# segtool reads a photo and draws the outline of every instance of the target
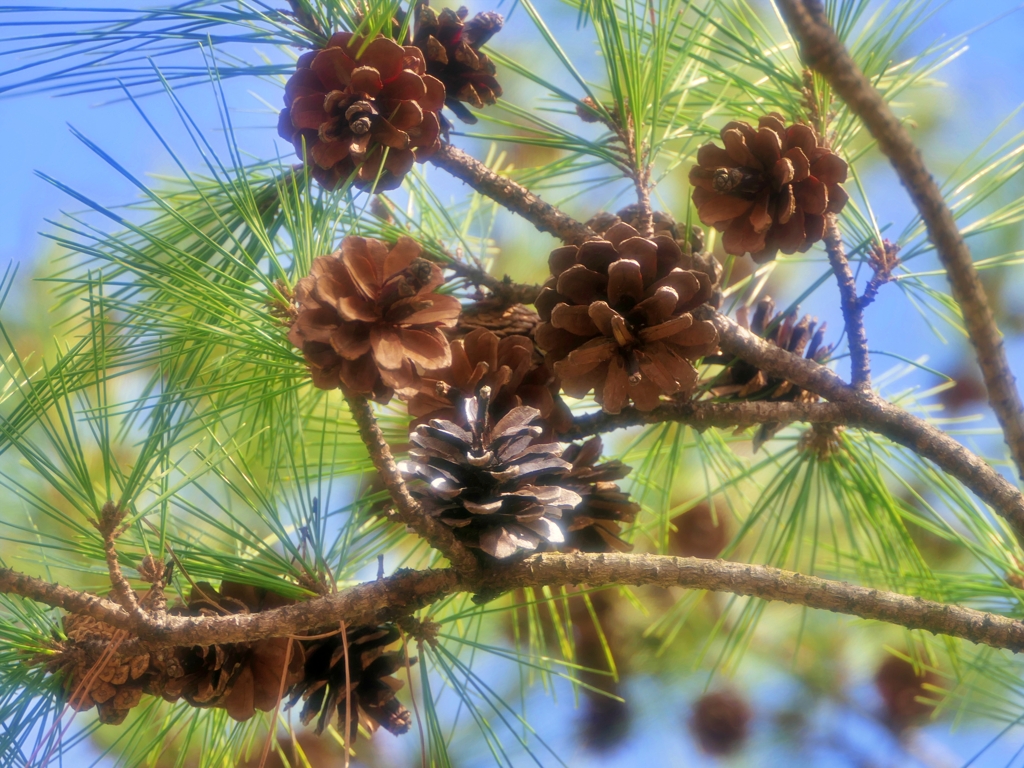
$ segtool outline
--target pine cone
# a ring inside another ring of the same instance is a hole
[[[513,335],[531,337],[540,319],[536,312],[525,305],[517,303],[509,306],[497,299],[488,299],[470,305],[464,308],[457,326],[448,334],[450,338],[459,338],[478,328],[482,328],[490,331],[500,338]]]
[[[676,556],[709,559],[717,558],[729,542],[731,535],[728,515],[724,509],[718,508],[713,516],[711,507],[707,502],[701,502],[690,510],[672,519],[675,530],[669,533],[669,553]]]
[[[400,635],[399,630],[391,625],[366,626],[349,629],[344,638],[338,633],[317,641],[310,641],[305,650],[305,662],[302,676],[292,689],[288,707],[293,706],[302,698],[305,702],[300,715],[304,725],[317,718],[316,733],[321,734],[335,716],[342,730],[349,712],[349,744],[355,741],[360,720],[371,733],[381,726],[395,735],[405,734],[411,726],[411,716],[394,694],[404,683],[390,676],[406,665],[404,650],[386,651],[386,647],[397,641]],[[347,703],[347,690],[354,693],[351,703]]]
[[[773,260],[780,249],[787,254],[806,251],[824,236],[824,214],[841,212],[849,197],[841,185],[847,178],[848,164],[826,147],[820,146],[818,137],[811,127],[798,124],[786,127],[781,115],[773,113],[760,118],[758,130],[744,122],[730,122],[720,131],[725,149],[708,143],[698,150],[697,165],[690,170],[689,181],[694,188],[692,198],[702,222],[724,232],[723,245],[727,253],[739,256],[749,252],[757,263]]]
[[[740,325],[769,342],[796,355],[803,355],[808,359],[823,363],[831,353],[832,347],[823,345],[826,323],[818,327],[816,318],[804,316],[797,320],[795,312],[780,320],[774,314],[774,300],[766,296],[757,303],[752,320],[748,321],[745,306],[736,314]],[[787,381],[772,378],[756,367],[731,355],[719,355],[705,359],[709,363],[730,366],[716,378],[711,392],[717,396],[729,396],[739,399],[769,399],[787,402],[815,402],[819,397]],[[759,427],[754,439],[755,451],[778,430],[778,424],[768,423]]]
[[[596,464],[603,450],[601,438],[595,437],[582,444],[574,444],[565,449],[561,458],[572,463],[572,470],[558,483],[580,494],[582,502],[572,510],[562,514],[562,527],[565,532],[565,542],[560,550],[593,553],[616,551],[623,552],[631,551],[633,547],[620,538],[623,523],[633,523],[640,510],[639,504],[631,501],[615,482],[627,476],[632,469],[617,460]]]
[[[97,706],[99,722],[114,725],[122,723],[131,709],[139,704],[153,674],[150,653],[127,656],[117,652],[112,655],[105,655],[118,630],[112,626],[86,615],[70,614],[63,617],[63,627],[69,642],[66,647],[62,647],[50,665],[51,670],[63,672],[70,705],[79,712]]]
[[[440,329],[456,324],[461,307],[457,298],[433,292],[444,281],[440,267],[418,257],[422,249],[413,240],[403,237],[389,250],[387,245],[374,239],[351,236],[344,238],[339,252],[314,260],[311,274],[299,281],[294,292],[298,310],[289,333],[289,340],[303,351],[317,388],[332,389],[343,385],[354,393],[370,395],[381,403],[389,401],[395,389],[415,393],[417,385],[416,364],[430,371],[452,364],[448,340]]]
[[[519,552],[536,550],[542,543],[561,544],[565,538],[557,523],[564,511],[576,507],[582,499],[576,492],[558,486],[540,484],[565,475],[572,465],[560,458],[562,450],[558,444],[532,444],[543,428],[530,425],[540,415],[537,409],[524,406],[514,408],[492,426],[488,415],[490,390],[482,386],[480,396],[463,400],[465,429],[450,421],[438,420],[416,427],[411,436],[410,460],[400,465],[407,479],[420,481],[409,487],[428,513],[453,528],[459,540],[501,560]]]
[[[554,378],[543,361],[536,360],[533,342],[525,336],[512,335],[500,338],[489,330],[478,329],[451,343],[452,365],[423,376],[421,389],[409,402],[409,413],[417,419],[411,424],[413,428],[432,419],[446,419],[468,429],[463,404],[466,398],[474,398],[482,385],[490,388],[489,416],[495,423],[516,406],[526,405],[537,409],[543,422],[552,428],[545,430],[549,438],[555,429],[565,430],[571,422],[571,415],[559,396]]]
[[[291,656],[287,657],[289,638],[270,638],[252,642],[180,648],[178,656],[184,675],[167,682],[160,693],[168,702],[183,698],[192,706],[224,708],[235,721],[249,720],[257,710],[271,711],[277,706],[283,678],[286,689],[301,679],[304,660],[302,644],[291,641]],[[264,589],[224,580],[219,591],[206,582],[199,582],[190,594],[187,605],[171,609],[172,614],[190,616],[221,616],[226,614],[253,613],[293,604],[292,600]]]
[[[495,76],[496,68],[488,56],[478,49],[485,44],[502,28],[504,21],[500,14],[493,12],[479,13],[467,22],[468,10],[463,7],[456,11],[446,8],[438,14],[425,2],[418,4],[413,44],[421,50],[426,60],[426,71],[444,84],[446,91],[445,105],[463,122],[473,124],[478,120],[461,102],[467,103],[478,109],[495,103],[502,94],[502,89]]]
[[[697,372],[691,362],[715,350],[718,337],[712,322],[695,320],[689,312],[712,297],[712,284],[706,273],[678,268],[682,255],[676,240],[664,234],[646,240],[626,223],[618,223],[605,232],[605,239],[555,249],[548,258],[553,277],[546,282],[535,304],[542,321],[535,334],[537,345],[546,351],[565,393],[578,398],[592,391],[608,413],[618,413],[631,399],[641,411],[654,409],[662,395],[689,394],[697,383]]]
[[[689,727],[705,753],[718,756],[732,754],[742,747],[749,734],[749,726],[753,713],[745,700],[732,691],[719,691],[705,694],[695,703]]]
[[[708,275],[713,287],[713,294],[708,303],[717,308],[721,305],[722,295],[720,282],[723,270],[721,265],[711,253],[705,251],[704,233],[699,227],[691,226],[686,236],[683,235],[683,229],[669,213],[662,211],[654,211],[652,216],[653,222],[653,236],[665,235],[674,239],[681,250],[682,257],[678,266],[683,269],[702,271]],[[586,223],[593,231],[602,236],[615,224],[623,222],[638,230],[640,225],[640,206],[636,204],[629,204],[615,214],[607,213],[598,213]]]
[[[898,656],[889,656],[879,667],[875,676],[875,683],[885,707],[886,721],[897,733],[927,718],[935,710],[935,704],[925,701],[919,701],[918,698],[935,699],[936,693],[925,688],[926,685],[937,686],[941,679],[932,671],[924,671],[920,676],[913,664]]]
[[[357,187],[384,190],[397,188],[415,160],[422,162],[440,146],[439,113],[445,102],[445,88],[439,80],[427,74],[423,55],[417,47],[404,47],[380,35],[359,52],[365,40],[346,31],[333,35],[324,49],[307,53],[299,58],[296,71],[285,86],[285,107],[279,115],[279,136],[293,143],[299,156],[306,159],[314,177],[329,190],[351,179]]]

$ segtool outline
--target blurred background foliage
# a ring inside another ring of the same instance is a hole
[[[398,568],[427,566],[433,553],[371,513],[384,499],[339,394],[314,391],[279,317],[286,290],[349,231],[389,236],[406,229],[437,257],[476,261],[522,282],[541,282],[553,240],[427,164],[376,208],[367,195],[306,189],[289,146],[274,137],[282,86],[301,48],[320,40],[274,4],[198,2],[155,11],[148,6],[0,8],[1,129],[14,149],[2,246],[13,258],[3,278],[0,473],[5,498],[0,555],[3,564],[101,592],[107,579],[94,519],[108,497],[130,501],[132,526],[120,546],[129,569],[148,553],[170,552],[191,579],[240,579],[302,597],[321,581],[343,587]],[[663,765],[1012,766],[1022,761],[1024,694],[1016,658],[950,640],[743,598],[653,588],[524,590],[481,607],[457,597],[429,609],[441,626],[437,644],[417,644],[403,699],[418,701],[413,734],[358,740],[354,765]],[[584,220],[633,201],[600,127],[579,121],[575,108],[585,95],[630,113],[655,158],[655,207],[693,224],[686,173],[696,150],[728,120],[777,110],[793,121],[827,113],[831,142],[851,161],[853,200],[840,223],[863,285],[868,247],[885,237],[901,245],[902,271],[867,314],[878,388],[888,397],[941,425],[1000,466],[1007,464],[955,311],[918,219],[868,136],[819,81],[807,81],[771,3],[752,0],[505,1],[506,28],[489,44],[506,96],[474,126],[457,126],[451,141]],[[785,429],[756,453],[749,433],[704,432],[669,424],[606,436],[605,452],[635,467],[627,485],[645,510],[628,536],[638,550],[759,562],[1021,616],[1024,556],[1002,525],[967,491],[913,455],[869,434],[848,430],[828,456],[808,450],[802,428]],[[828,1],[829,12],[862,66],[910,122],[965,228],[1014,358],[1024,327],[1019,291],[1022,126],[1012,100],[1024,101],[1016,40],[1024,26],[1012,3]],[[0,752],[8,765],[259,766],[270,718],[236,724],[221,713],[147,701],[120,727],[100,727],[90,712],[71,717],[53,680],[28,664],[60,629],[59,616],[15,598],[0,600]],[[821,250],[760,266],[725,255],[710,232],[707,241],[726,270],[725,312],[765,297],[828,320],[836,370],[848,373],[836,292]],[[316,739],[285,709],[267,766],[338,766],[343,753],[337,732]],[[354,24],[354,9],[343,0],[301,2],[323,30]],[[397,402],[379,414],[395,449],[403,450],[407,418]],[[379,28],[397,4],[376,0],[366,22]]]

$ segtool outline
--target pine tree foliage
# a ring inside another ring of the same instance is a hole
[[[343,393],[311,385],[308,355],[289,342],[296,286],[346,239],[414,240],[431,272],[445,275],[436,292],[468,306],[549,279],[547,252],[564,245],[505,210],[507,201],[448,179],[440,161],[411,162],[396,189],[376,190],[374,177],[322,186],[285,140],[275,156],[255,156],[238,125],[237,80],[280,92],[301,64],[340,31],[407,42],[416,32],[416,4],[394,0],[294,0],[290,3],[196,1],[142,10],[0,7],[6,47],[0,54],[0,93],[27,98],[88,94],[133,104],[139,128],[157,136],[176,172],[165,179],[135,177],[101,136],[71,135],[138,193],[133,200],[100,201],[42,173],[70,202],[48,231],[58,254],[41,275],[55,342],[30,350],[11,294],[25,277],[9,266],[0,283],[0,481],[6,501],[0,565],[98,595],[111,593],[103,529],[110,501],[120,510],[117,558],[141,599],[154,560],[173,570],[165,598],[180,607],[199,583],[245,584],[300,603],[410,569],[442,568],[447,558],[388,513],[394,503]],[[770,279],[791,278],[796,297],[769,321],[764,337],[792,332],[800,303],[836,293],[824,245],[761,264],[723,250],[721,233],[701,222],[687,178],[701,145],[721,141],[723,126],[772,114],[810,129],[849,165],[847,203],[836,221],[855,273],[919,313],[940,338],[967,332],[921,218],[894,220],[872,200],[877,147],[860,118],[803,62],[776,4],[744,0],[521,0],[500,9],[509,23],[483,46],[504,94],[493,104],[448,106],[442,139],[585,222],[636,203],[672,216],[671,247],[688,259],[701,250],[690,230],[719,261],[717,310],[729,318],[754,313]],[[375,633],[365,656],[343,625],[328,640],[292,640],[327,657],[336,716],[322,718],[323,742],[371,758],[384,734],[365,739],[402,706],[403,755],[431,764],[570,765],[564,740],[542,725],[553,703],[631,701],[619,684],[620,664],[645,672],[685,667],[718,679],[751,664],[826,645],[837,620],[760,599],[687,590],[525,584],[512,592],[449,595]],[[764,422],[747,429],[694,427],[666,419],[605,435],[606,458],[633,468],[612,493],[628,493],[614,525],[624,550],[676,555],[684,516],[706,513],[726,538],[714,555],[1024,619],[1024,555],[1010,525],[961,481],[911,449],[864,428]],[[3,765],[91,764],[166,766],[259,765],[265,748],[282,757],[308,743],[287,695],[277,709],[237,723],[223,710],[146,695],[118,727],[74,711],[67,677],[56,672],[67,642],[63,611],[11,594],[0,596],[0,756]],[[827,0],[826,15],[873,86],[912,119],[947,63],[963,51],[967,35],[917,50],[910,42],[937,3]],[[1010,653],[920,631],[867,625],[854,630],[907,654],[942,713],[1017,725],[1024,707],[1020,662]],[[1013,195],[1024,134],[971,151],[940,185],[981,271],[1018,265],[1023,251],[1006,246],[1024,218],[1024,201]],[[430,492],[450,500],[465,472],[482,474],[483,443],[451,459],[477,432],[445,420],[410,430],[412,419],[400,394],[371,410],[396,459],[431,457]],[[943,414],[937,399],[952,381],[927,390],[916,383],[925,361],[899,358],[872,340],[876,394],[974,448],[988,446],[992,465],[1014,471],[993,429],[973,429]],[[558,549],[558,519],[581,495],[506,476],[494,486],[532,501],[518,547]],[[783,403],[786,382],[722,394],[739,370],[695,355],[697,378],[662,402]],[[519,403],[514,462],[503,455],[489,465],[510,473],[542,453],[560,478],[571,467],[549,443],[530,446],[533,403]],[[844,372],[851,334],[830,325],[815,360]],[[601,397],[569,398],[549,371],[553,395],[577,418],[601,412]],[[149,117],[156,99],[171,105],[181,124],[172,130]],[[366,690],[338,699],[343,669],[368,681]],[[497,567],[493,555],[524,552],[490,544],[480,567]],[[269,108],[257,116],[268,137],[278,121]],[[462,518],[487,506],[474,495]],[[382,679],[404,682],[394,700]],[[817,402],[798,388],[790,400]]]

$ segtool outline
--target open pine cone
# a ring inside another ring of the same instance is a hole
[[[70,706],[80,712],[96,706],[100,722],[113,725],[122,723],[131,709],[139,704],[154,672],[150,653],[127,656],[116,652],[112,655],[105,655],[118,631],[115,627],[83,614],[68,614],[63,619],[63,627],[69,642],[67,647],[61,647],[49,665],[52,671],[62,671]]]
[[[703,230],[696,226],[689,227],[689,232],[684,234],[685,227],[677,223],[672,215],[663,211],[654,211],[652,215],[653,236],[668,236],[675,240],[680,249],[682,256],[678,266],[683,269],[698,270],[708,275],[713,287],[713,293],[709,303],[716,308],[720,306],[722,297],[720,282],[722,275],[722,266],[711,253],[704,251],[705,243]],[[640,224],[640,205],[630,204],[615,213],[604,212],[597,214],[587,222],[587,226],[602,237],[613,225],[623,222],[639,230]]]
[[[257,710],[269,712],[277,706],[283,681],[285,689],[301,680],[304,658],[301,643],[292,642],[289,656],[289,639],[280,637],[258,640],[254,642],[191,647],[178,649],[178,658],[184,674],[167,682],[160,692],[168,702],[183,698],[192,706],[224,708],[235,721],[249,720]],[[292,600],[264,589],[224,580],[219,591],[206,582],[199,582],[190,594],[187,605],[170,609],[172,614],[191,616],[222,616],[226,614],[253,613],[293,604]]]
[[[681,251],[675,240],[665,234],[646,239],[624,222],[610,227],[602,239],[555,249],[548,258],[552,275],[535,302],[542,321],[534,336],[539,347],[546,351],[565,393],[580,398],[592,391],[608,413],[618,413],[631,399],[641,411],[656,408],[662,395],[689,394],[697,384],[697,373],[692,362],[717,348],[717,332],[710,321],[696,321],[689,312],[707,301],[712,295],[712,282],[704,272],[680,269]]]
[[[485,385],[477,397],[463,400],[465,429],[454,422],[439,419],[415,428],[410,437],[410,460],[401,464],[402,473],[411,481],[410,490],[427,512],[455,530],[456,537],[468,546],[477,548],[499,560],[523,551],[534,551],[544,542],[550,545],[562,544],[565,538],[557,522],[565,511],[576,507],[582,499],[575,491],[549,484],[569,471],[572,465],[560,458],[562,447],[557,444],[533,444],[543,427],[530,425],[540,415],[538,410],[525,406],[513,408],[493,426],[488,416],[490,391]]]
[[[440,146],[440,113],[445,101],[445,88],[439,80],[427,74],[423,53],[413,45],[404,47],[380,35],[364,47],[365,39],[342,31],[332,36],[324,49],[306,53],[298,59],[297,68],[285,87],[285,107],[279,115],[279,136],[293,143],[299,156],[305,158],[315,178],[329,190],[351,179],[357,187],[384,190],[397,188],[415,160],[422,162]]]
[[[632,469],[616,460],[597,464],[603,449],[600,438],[595,437],[582,444],[574,444],[565,449],[561,457],[573,465],[570,471],[559,483],[577,492],[582,498],[581,503],[572,510],[563,513],[562,522],[565,538],[561,551],[593,553],[617,551],[627,552],[632,550],[632,546],[621,539],[622,523],[633,523],[640,510],[639,504],[632,502],[614,481],[624,479]]]
[[[348,630],[343,638],[340,633],[308,643],[305,654],[305,663],[302,676],[292,689],[288,707],[294,706],[301,698],[305,703],[300,713],[304,725],[317,718],[316,733],[320,735],[335,717],[342,731],[349,713],[349,745],[355,741],[360,723],[372,733],[381,726],[396,736],[406,733],[411,725],[411,715],[394,695],[405,683],[391,676],[406,665],[405,650],[386,651],[400,636],[399,630],[391,625],[357,627]],[[349,701],[348,691],[353,694]]]
[[[413,395],[417,389],[418,366],[431,371],[452,364],[449,342],[440,328],[456,325],[461,306],[457,298],[434,292],[444,282],[441,268],[419,257],[421,249],[413,240],[403,237],[391,248],[376,239],[346,236],[338,252],[314,260],[311,274],[298,282],[294,296],[298,309],[289,333],[289,340],[303,351],[316,386],[324,390],[343,386],[352,392],[368,395],[380,402],[388,402],[396,389]]]
[[[536,312],[522,303],[508,305],[499,299],[491,298],[465,306],[457,326],[448,333],[449,338],[459,338],[478,328],[489,330],[500,338],[513,335],[531,337],[540,319]]]
[[[817,320],[806,315],[798,319],[794,312],[780,319],[774,315],[775,302],[767,296],[758,301],[752,318],[748,321],[746,306],[737,311],[738,323],[756,335],[777,346],[796,355],[803,355],[808,359],[823,363],[831,352],[831,346],[823,345],[826,323],[817,326]],[[815,402],[819,397],[790,382],[770,377],[754,366],[731,355],[718,355],[705,360],[709,363],[729,366],[714,381],[712,392],[715,396],[742,399],[769,399],[790,402]],[[779,429],[773,422],[760,425],[754,439],[755,451]]]
[[[452,365],[423,376],[420,390],[409,402],[409,413],[416,418],[413,426],[435,419],[445,419],[467,428],[463,404],[466,398],[474,398],[482,385],[490,388],[489,413],[492,422],[496,422],[513,408],[526,404],[538,410],[542,421],[556,429],[565,429],[571,421],[571,415],[559,396],[554,378],[546,364],[536,358],[533,341],[525,336],[512,335],[501,338],[489,330],[477,329],[451,343]],[[545,430],[549,437],[552,430]]]
[[[692,198],[702,222],[723,232],[723,245],[727,253],[739,256],[749,252],[758,264],[774,259],[779,250],[787,254],[806,251],[824,236],[825,213],[840,213],[849,197],[841,185],[847,178],[848,164],[820,143],[816,132],[807,125],[797,124],[786,127],[781,115],[772,113],[761,118],[757,130],[745,122],[729,122],[720,132],[725,148],[709,143],[698,149],[697,164],[690,170],[689,179],[694,188]]]
[[[445,104],[464,122],[472,124],[478,120],[461,102],[467,103],[478,109],[495,103],[502,94],[502,89],[495,76],[496,66],[480,49],[502,28],[504,21],[500,14],[493,12],[480,13],[465,22],[468,12],[464,6],[457,11],[445,8],[438,14],[424,1],[417,5],[413,44],[422,51],[426,60],[426,71],[443,83],[447,94]]]

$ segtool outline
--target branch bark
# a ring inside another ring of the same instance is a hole
[[[136,619],[113,601],[29,576],[8,568],[1,568],[0,573],[0,593],[18,595],[52,607],[61,608],[72,613],[85,614],[120,629],[134,629],[137,624]]]
[[[1019,474],[1024,478],[1024,408],[1006,356],[1001,334],[996,324],[969,250],[941,191],[908,133],[880,94],[862,73],[832,29],[818,0],[780,0],[779,5],[789,27],[799,42],[803,59],[828,79],[832,87],[863,121],[893,165],[924,220],[929,236],[946,270],[953,295],[960,307],[985,380],[990,404],[998,419]]]
[[[247,642],[269,637],[283,637],[338,624],[356,625],[398,619],[456,592],[501,593],[524,586],[552,586],[584,584],[595,587],[610,585],[651,585],[724,592],[810,607],[942,634],[1016,652],[1024,649],[1024,622],[968,608],[791,572],[771,567],[725,561],[640,554],[537,554],[519,563],[492,568],[473,579],[452,570],[402,571],[387,579],[364,583],[339,593],[270,611],[208,618],[186,618],[170,616],[141,631],[137,639],[126,642],[121,651],[127,655],[142,647]]]
[[[827,214],[824,240],[829,261],[837,280],[851,357],[851,383],[854,388],[865,391],[870,390],[870,358],[868,350],[868,343],[863,318],[863,310],[858,294],[855,279],[846,256],[840,232],[835,214]]]
[[[694,402],[665,405],[646,412],[630,407],[617,414],[609,414],[602,411],[577,417],[568,431],[559,435],[560,439],[573,440],[633,426],[670,422],[683,423],[700,430],[712,427],[731,428],[754,426],[766,423],[787,424],[797,422],[835,424],[848,424],[852,415],[841,404],[828,402],[809,403],[760,401],[730,403]]]
[[[395,505],[395,518],[413,530],[447,558],[457,570],[468,573],[476,571],[479,566],[477,558],[455,539],[451,529],[423,512],[422,508],[409,492],[394,459],[387,442],[374,417],[371,408],[364,397],[344,392],[345,398],[362,439],[379,474]]]
[[[586,226],[540,198],[512,180],[495,173],[489,168],[464,152],[448,144],[444,144],[429,160],[435,165],[447,171],[476,190],[532,223],[538,230],[552,234],[568,244],[578,244],[597,236]]]

